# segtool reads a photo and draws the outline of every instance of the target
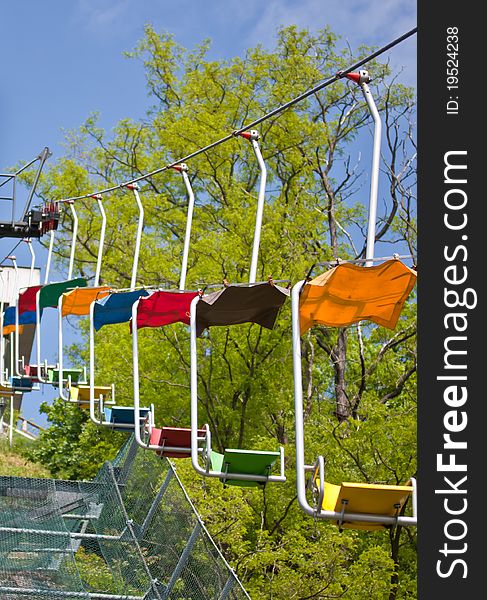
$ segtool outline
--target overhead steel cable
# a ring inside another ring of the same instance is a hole
[[[123,188],[127,186],[149,178],[164,171],[175,167],[219,145],[228,141],[272,117],[283,112],[288,108],[323,89],[387,51],[413,35],[417,32],[417,26],[389,43],[345,69],[339,71],[333,76],[316,86],[292,99],[286,103],[269,112],[250,123],[226,136],[207,145],[180,159],[157,169],[123,183],[106,188],[97,192],[93,192],[78,196],[59,200],[60,203],[70,202],[83,199],[92,198],[96,199],[97,196]],[[0,266],[7,259],[8,255],[1,261]]]
[[[290,107],[330,85],[400,43],[417,32],[417,26],[409,31],[367,56],[345,69],[339,71],[333,76],[271,111],[248,124],[217,140],[171,163],[130,180],[101,190],[74,197],[59,200],[58,202],[69,202],[93,197],[114,191],[152,177],[155,175],[179,165],[215,147],[232,139],[247,130],[255,128],[255,126],[276,115],[281,113]]]

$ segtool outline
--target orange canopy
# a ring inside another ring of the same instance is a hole
[[[84,287],[76,288],[69,292],[63,294],[62,301],[62,316],[75,315],[81,316],[89,314],[90,306],[93,301],[100,299],[108,295],[113,290],[108,286],[101,286],[97,287]]]
[[[300,333],[304,333],[315,324],[321,324],[333,327],[342,327],[366,319],[391,329],[395,327],[403,306],[416,281],[416,272],[395,258],[376,266],[366,267],[343,263],[305,284],[300,297]]]
[[[11,324],[13,325],[7,325],[3,327],[2,334],[5,336],[10,335],[8,334],[13,333],[17,330],[15,324]],[[20,336],[23,333],[24,329],[24,325],[19,325],[19,328],[18,332]]]

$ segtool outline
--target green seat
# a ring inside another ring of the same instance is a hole
[[[63,370],[63,380],[67,381],[70,376],[72,383],[78,383],[83,377],[85,371],[81,368],[67,368]],[[60,370],[57,368],[49,368],[47,374],[49,383],[54,385],[59,383]]]
[[[227,485],[234,485],[244,487],[256,487],[264,485],[266,482],[227,479],[225,473],[243,474],[264,476],[268,476],[280,455],[279,451],[261,451],[253,450],[225,449],[225,453],[221,454],[211,450],[211,466],[213,471],[222,472],[221,481]]]

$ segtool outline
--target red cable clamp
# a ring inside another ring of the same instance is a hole
[[[249,140],[258,140],[260,136],[259,137],[259,133],[255,130],[249,130],[251,131],[235,132],[234,134]]]
[[[187,171],[188,169],[187,165],[185,163],[181,163],[177,165],[173,165],[171,168],[178,171],[178,172]]]
[[[134,183],[130,183],[125,185],[126,188],[132,190],[138,190],[139,188],[138,184],[136,182]]]
[[[364,70],[360,70],[359,72],[355,72],[347,73],[345,76],[349,79],[360,85],[360,84],[365,83],[369,83],[370,81],[370,77],[368,71]]]

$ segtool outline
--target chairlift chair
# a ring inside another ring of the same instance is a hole
[[[342,482],[339,486],[325,481],[324,458],[319,456],[315,465],[306,465],[304,457],[304,427],[301,358],[301,338],[302,328],[300,318],[301,314],[300,293],[307,281],[301,280],[294,285],[291,293],[294,385],[296,468],[296,483],[299,507],[307,514],[315,518],[333,521],[341,528],[346,527],[362,529],[375,529],[399,525],[408,526],[417,526],[416,480],[412,477],[405,486]],[[402,513],[408,497],[412,497],[412,516],[407,516]],[[313,497],[312,505],[308,501],[307,490],[311,490]],[[311,473],[311,481],[306,485],[306,473]],[[309,307],[305,307],[304,313],[309,317]],[[369,272],[374,267],[363,267]],[[353,300],[352,287],[349,293]],[[314,323],[312,319],[306,326]]]
[[[73,386],[78,389],[75,393],[78,402],[89,400],[90,418],[95,424],[119,431],[128,431],[132,430],[139,431],[147,420],[152,421],[153,406],[140,408],[137,415],[134,407],[120,406],[112,402],[110,407],[105,406],[103,390],[105,386],[98,386],[94,384],[95,364],[95,350],[94,346],[95,314],[96,318],[97,329],[109,322],[113,323],[124,322],[130,313],[130,308],[137,298],[146,293],[145,290],[136,291],[132,290],[128,292],[112,292],[100,299],[94,299],[89,305],[89,330],[90,362],[89,366],[90,380],[88,386]],[[111,385],[112,399],[114,401],[114,384]],[[116,309],[112,312],[109,308],[113,302]],[[98,401],[98,417],[95,405]],[[111,297],[117,299],[110,302]]]
[[[245,287],[229,286],[220,291],[208,296],[196,296],[192,301],[190,307],[191,365],[191,456],[193,468],[202,476],[218,478],[226,485],[236,485],[249,487],[264,486],[270,482],[286,482],[284,470],[284,450],[282,446],[278,451],[245,450],[228,448],[222,454],[214,451],[211,446],[211,435],[208,425],[204,427],[206,433],[202,453],[204,465],[199,464],[198,396],[197,338],[206,327],[251,322],[258,323],[265,327],[272,329],[279,310],[288,295],[288,291],[273,284],[268,282],[253,284]],[[279,458],[280,466],[279,474],[271,474]]]
[[[140,397],[138,347],[138,329],[142,327],[159,327],[182,321],[189,325],[188,313],[191,301],[198,296],[197,292],[157,290],[145,297],[137,299],[132,305],[131,314],[134,396],[134,407],[136,418],[140,413]],[[183,428],[169,427],[155,428],[154,414],[152,409],[152,413],[145,423],[145,427],[135,430],[135,437],[137,444],[146,449],[155,450],[158,455],[176,458],[182,458],[191,456],[191,428]],[[201,429],[196,435],[202,441],[205,432]]]
[[[90,409],[90,387],[88,383],[72,383],[69,375],[68,374],[67,392],[68,390],[67,402],[76,404],[81,408],[86,409]],[[94,386],[95,401],[99,402],[101,406],[115,404],[115,393],[114,384],[110,386],[104,386],[98,385]]]

